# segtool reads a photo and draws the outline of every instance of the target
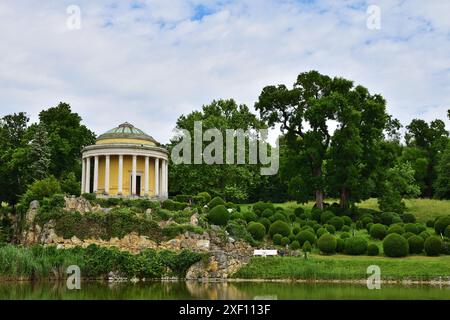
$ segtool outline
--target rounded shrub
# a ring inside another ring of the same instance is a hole
[[[450,215],[446,215],[448,216],[444,216],[437,219],[434,225],[434,227],[436,234],[440,235],[441,234],[443,235],[445,230],[448,225],[450,225]]]
[[[415,235],[414,233],[410,232],[406,232],[403,234],[402,235],[405,239],[409,239],[411,237]]]
[[[432,228],[434,228],[435,220],[431,219],[426,221],[426,226]]]
[[[418,235],[423,238],[425,240],[429,237],[431,236],[429,232],[425,231],[422,232]]]
[[[339,238],[337,238],[336,241],[336,252],[340,253],[344,251],[344,249],[345,241],[343,239]]]
[[[224,205],[218,205],[214,207],[208,212],[208,213],[207,217],[210,222],[211,223],[215,225],[225,226],[227,223],[230,217],[230,215],[228,211]]]
[[[256,203],[255,203],[252,208],[255,213],[260,214],[264,212],[264,210],[269,209],[273,212],[275,209],[273,204],[271,203],[266,203],[261,201]]]
[[[386,227],[382,224],[378,224],[380,223],[372,225],[369,232],[370,236],[376,239],[383,240],[387,233]]]
[[[369,233],[371,227],[375,224],[371,222],[366,225],[366,229]]]
[[[260,214],[262,217],[269,218],[273,215],[273,211],[272,210],[267,208],[268,209],[266,209]],[[256,213],[260,213],[260,211],[255,211]]]
[[[360,230],[364,228],[364,226],[362,222],[363,221],[357,221],[355,225],[356,229]]]
[[[304,208],[300,207],[297,207],[294,211],[295,216],[299,218],[302,218],[302,216],[305,212]]]
[[[351,218],[348,216],[343,216],[341,217],[344,222],[344,225],[349,226],[351,226],[352,222],[353,222]]]
[[[393,223],[393,219],[395,214],[391,212],[383,212],[380,216],[381,222],[382,224],[387,225],[391,225]]]
[[[325,226],[326,229],[329,233],[334,234],[336,231],[335,227],[333,225],[327,224]]]
[[[445,228],[444,233],[445,237],[449,237],[450,239],[450,225],[449,225]]]
[[[410,232],[414,234],[418,234],[420,233],[416,224],[414,223],[406,223],[404,227],[405,231],[406,232]]]
[[[296,235],[301,231],[300,227],[296,226],[292,229],[292,233],[295,235]]]
[[[278,212],[274,214],[270,217],[269,218],[270,221],[273,222],[280,220],[281,221],[288,222],[287,217],[283,214]]]
[[[316,238],[315,234],[308,230],[303,230],[297,235],[297,239],[300,245],[303,247],[304,244],[307,240],[310,244],[314,244],[316,242]]]
[[[370,217],[365,217],[360,220],[362,223],[365,228],[368,224],[373,223],[373,219]]]
[[[362,255],[366,253],[367,251],[368,244],[367,240],[362,237],[358,236],[354,236],[356,237],[352,237],[345,240],[345,253],[351,255]]]
[[[276,234],[271,238],[273,239],[273,243],[276,245],[281,245],[281,241],[283,237],[281,234]]]
[[[394,224],[389,227],[387,231],[387,234],[397,233],[397,234],[401,235],[405,232],[404,228],[400,225],[398,224]]]
[[[216,196],[218,197],[214,197],[208,204],[208,207],[211,208],[213,208],[219,205],[225,205],[225,201],[220,197]]]
[[[328,234],[324,234],[317,240],[317,245],[321,252],[327,254],[332,254],[336,252],[336,248],[337,244],[336,238],[332,235],[327,233]]]
[[[295,241],[292,241],[289,247],[292,250],[299,250],[301,248],[299,242],[297,240],[293,240]]]
[[[378,256],[379,254],[379,249],[378,245],[377,245],[373,243],[372,243],[368,245],[367,250],[367,254],[370,256]]]
[[[285,246],[290,244],[290,239],[287,237],[283,237],[281,240],[281,246]]]
[[[424,239],[421,237],[417,235],[414,235],[409,238],[408,237],[409,252],[412,254],[419,254],[423,252],[424,248]]]
[[[320,222],[321,217],[322,213],[322,210],[321,210],[317,208],[313,208],[311,211],[311,219],[316,221],[319,222]]]
[[[329,223],[327,222],[334,217],[335,217],[334,213],[330,211],[324,211],[321,215],[320,220],[323,224],[325,223]]]
[[[350,232],[351,231],[351,227],[347,225],[344,225],[341,230],[343,232]]]
[[[441,254],[448,255],[450,255],[450,242],[448,239],[444,241],[443,240],[441,250]]]
[[[258,222],[250,222],[247,227],[247,231],[251,234],[254,239],[259,241],[263,239],[266,233],[266,229],[264,225]]]
[[[340,236],[341,239],[345,239],[350,238],[350,234],[346,232],[342,232]]]
[[[335,216],[336,217],[331,218],[327,223],[333,226],[334,226],[335,230],[341,230],[344,225],[344,221],[343,218]]]
[[[291,232],[290,227],[286,222],[282,221],[276,221],[272,223],[269,229],[269,235],[272,236],[276,234],[280,234],[285,237],[289,236]]]
[[[315,232],[319,229],[322,228],[322,225],[321,225],[317,223],[313,225],[313,228]]]
[[[202,197],[204,201],[204,203],[209,203],[211,200],[211,195],[207,192],[201,192],[197,194],[198,197]]]
[[[431,236],[427,238],[424,243],[424,249],[427,255],[430,256],[437,256],[440,254],[442,246],[442,241],[439,237],[435,236]]]
[[[243,216],[247,223],[254,222],[256,222],[258,220],[258,216],[253,212],[249,211],[245,211],[243,214]]]
[[[266,230],[269,230],[271,224],[270,220],[269,220],[266,218],[261,218],[257,221],[262,224],[263,224]]]
[[[400,215],[400,217],[404,223],[414,223],[416,222],[416,218],[413,214],[409,213],[405,213],[405,214]]]
[[[408,255],[409,249],[408,241],[402,236],[396,233],[391,233],[384,239],[383,244],[383,249],[386,256],[391,257],[403,257]]]
[[[319,228],[316,232],[317,239],[318,238],[319,238],[323,235],[327,233],[329,233],[326,229],[322,227],[323,228]]]
[[[427,229],[425,225],[420,223],[416,223],[416,227],[418,232],[416,233],[419,234],[422,232],[427,230]]]

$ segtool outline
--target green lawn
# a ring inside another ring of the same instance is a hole
[[[430,219],[434,219],[436,217],[441,215],[450,214],[450,200],[419,199],[404,199],[407,207],[407,211],[415,215],[418,222],[425,222]],[[287,210],[292,211],[299,206],[309,209],[313,208],[314,202],[311,201],[306,204],[302,205],[293,201],[279,204],[276,204],[277,207],[282,207]],[[377,198],[372,198],[358,204],[358,207],[374,209],[378,210]],[[241,205],[244,210],[248,208],[251,204]],[[327,199],[326,201],[330,203],[338,200],[334,199]]]
[[[375,257],[338,255],[326,256],[312,253],[306,261],[303,257],[269,257],[265,258],[259,257],[252,258],[251,262],[239,270],[233,277],[244,279],[275,279],[320,280],[355,280],[368,279],[367,267],[371,265],[376,265],[380,267],[381,271],[381,278],[384,280],[418,280],[425,281],[437,279],[443,276],[445,281],[450,281],[450,256],[431,257],[421,256],[410,256],[403,258],[388,258],[380,256]]]

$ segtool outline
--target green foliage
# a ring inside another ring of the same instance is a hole
[[[319,238],[323,235],[327,233],[330,233],[324,228],[323,227],[319,228],[316,232],[317,239],[318,238]]]
[[[188,205],[187,203],[177,202],[179,201],[174,201],[170,199],[168,199],[162,202],[162,208],[172,211],[176,211],[185,209]]]
[[[362,255],[366,253],[367,251],[368,241],[364,238],[359,236],[355,236],[345,240],[345,248],[344,250],[346,254],[353,255]]]
[[[283,237],[281,240],[280,244],[282,245],[280,246],[285,246],[290,244],[290,240],[289,237]]]
[[[58,181],[55,177],[52,176],[45,179],[36,181],[30,185],[25,193],[21,198],[21,204],[27,209],[30,203],[30,202],[34,200],[41,201],[46,197],[50,197],[56,194],[61,194],[62,190],[60,185]]]
[[[333,225],[326,224],[325,227],[328,232],[332,234],[334,234],[336,231]]]
[[[238,222],[240,221],[230,221],[226,227],[226,230],[234,239],[239,240],[239,239],[245,241],[251,245],[256,247],[257,243],[250,233],[246,228],[243,223]]]
[[[368,245],[367,250],[367,254],[370,256],[378,256],[379,254],[379,249],[378,245],[377,245],[373,243],[372,243]]]
[[[206,255],[184,250],[178,253],[165,250],[159,251],[148,249],[136,255],[114,248],[108,248],[91,245],[86,248],[77,247],[70,249],[57,250],[55,246],[45,247],[38,245],[30,247],[20,247],[8,245],[0,247],[0,276],[16,278],[23,277],[31,280],[66,279],[66,268],[71,265],[77,265],[81,268],[83,277],[93,279],[107,279],[109,272],[118,272],[120,276],[130,279],[135,277],[139,278],[156,279],[169,276],[173,276],[181,278],[185,277],[187,270],[194,264],[202,260]]]
[[[449,225],[445,228],[444,232],[444,236],[450,238],[450,225]]]
[[[283,236],[288,237],[291,232],[290,226],[285,222],[283,221],[274,221],[276,222],[272,223],[269,229],[269,234],[272,238],[274,234],[280,234]]]
[[[297,240],[293,240],[295,241],[292,241],[289,247],[292,250],[299,250],[301,247],[298,241]]]
[[[405,232],[410,232],[414,234],[418,234],[420,233],[418,228],[416,224],[414,223],[408,223],[406,224],[405,224],[404,228]]]
[[[371,236],[372,237],[376,239],[382,240],[386,236],[387,230],[386,232],[386,227],[382,224],[376,224],[372,225],[369,232]]]
[[[215,197],[208,203],[208,207],[211,208],[213,208],[219,205],[225,205],[225,202],[221,197],[217,196]]]
[[[321,215],[320,220],[322,223],[323,224],[328,223],[328,221],[334,217],[335,217],[334,213],[330,211],[324,211]]]
[[[391,225],[387,231],[387,234],[397,233],[397,234],[401,235],[405,233],[405,230],[401,225],[397,224],[393,224],[395,225]]]
[[[258,216],[253,212],[249,211],[247,211],[243,213],[243,217],[244,219],[247,223],[254,222],[258,220]]]
[[[193,226],[189,224],[184,224],[172,223],[163,228],[162,231],[163,236],[169,239],[172,239],[181,234],[183,234],[188,231],[193,232],[199,234],[203,234],[204,230],[200,227],[196,226]]]
[[[261,218],[257,221],[264,225],[266,230],[269,230],[271,223],[269,219],[265,218]]]
[[[347,225],[344,225],[341,230],[343,232],[350,232],[351,231],[351,227]]]
[[[335,237],[332,235],[328,233],[324,234],[318,239],[317,244],[318,247],[322,253],[327,254],[334,254],[336,251],[337,242]]]
[[[314,233],[308,230],[303,230],[297,235],[297,239],[302,247],[306,243],[304,242],[309,242],[311,244],[315,244],[316,240],[316,237]]]
[[[406,223],[412,223],[416,222],[416,218],[413,214],[409,213],[405,213],[400,216],[403,222]]]
[[[230,217],[230,215],[228,211],[224,205],[218,205],[214,207],[208,212],[208,213],[207,217],[210,222],[210,223],[221,226],[225,226],[227,223]]]
[[[414,174],[414,170],[409,162],[395,165],[394,167],[387,170],[386,177],[381,195],[378,199],[379,206],[382,211],[394,211],[398,213],[403,213],[406,207],[402,199],[404,197],[417,197],[420,193],[420,188],[415,183]]]
[[[73,172],[69,172],[61,181],[61,186],[62,192],[69,195],[80,196],[81,184],[78,180]]]
[[[203,203],[206,204],[210,202],[211,200],[211,195],[207,192],[200,192],[196,195],[203,198]]]
[[[319,222],[320,222],[322,213],[322,210],[319,209],[314,207],[311,211],[311,219],[316,221]]]
[[[406,233],[402,234],[403,237],[408,240],[409,238],[415,235],[414,233],[410,232],[404,232]]]
[[[384,239],[383,244],[383,249],[386,256],[391,257],[403,257],[408,255],[409,251],[409,245],[407,240],[402,236],[396,233],[391,233],[393,234],[390,234]]]
[[[439,237],[433,236],[431,236],[427,238],[424,243],[424,249],[427,255],[430,256],[437,256],[441,253],[442,245],[442,241]]]
[[[393,222],[393,220],[396,215],[396,213],[390,212],[383,212],[380,216],[381,222],[382,224],[387,225],[387,226],[392,224]]]
[[[254,239],[259,241],[263,239],[266,233],[266,229],[264,225],[260,223],[256,222],[252,222],[248,224],[247,229]]]
[[[259,215],[262,215],[265,210],[270,210],[270,211],[273,215],[273,212],[275,209],[273,204],[271,203],[267,203],[260,201],[253,205],[252,210]],[[265,216],[264,214],[263,216]]]
[[[301,207],[297,207],[294,211],[295,216],[299,218],[303,217],[302,216],[305,212],[304,208]]]
[[[96,198],[96,194],[92,193],[85,193],[81,195],[83,198],[91,202],[92,202],[96,201],[97,197]]]
[[[353,222],[351,218],[348,216],[343,216],[341,217],[344,222],[344,225],[347,226],[351,226]]]
[[[275,234],[274,236],[273,234],[272,240],[273,238],[273,243],[276,245],[281,245],[281,241],[283,237],[281,234]]]
[[[440,156],[439,161],[436,168],[436,179],[433,185],[435,192],[436,197],[442,199],[450,199],[450,143],[447,143],[447,146],[444,152]]]
[[[423,238],[425,241],[428,237],[432,236],[426,231],[424,231],[420,233],[419,236]]]
[[[450,215],[446,215],[448,216],[443,216],[437,219],[434,225],[434,227],[436,234],[441,235],[441,234],[443,235],[447,226],[450,225]]]
[[[408,238],[409,249],[409,252],[412,254],[419,254],[423,252],[424,248],[424,239],[421,237],[417,235],[414,235]]]
[[[343,218],[339,217],[334,217],[329,220],[328,219],[328,224],[332,225],[337,231],[341,230],[344,225],[344,221]]]

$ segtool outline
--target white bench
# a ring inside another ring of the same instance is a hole
[[[260,256],[265,257],[270,256],[274,256],[278,255],[278,250],[265,250],[261,249],[263,250],[254,250],[254,256]]]

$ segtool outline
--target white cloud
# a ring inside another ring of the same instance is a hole
[[[414,116],[427,119],[444,118],[450,105],[450,43],[450,1],[394,1],[380,0],[375,3],[362,1],[203,1],[69,1],[22,1],[0,2],[0,115],[25,110],[36,118],[39,111],[63,101],[70,103],[75,111],[81,114],[86,124],[99,134],[126,120],[132,122],[162,142],[168,142],[178,116],[199,108],[214,99],[231,97],[252,107],[264,85],[282,83],[292,85],[298,73],[314,69],[332,76],[344,76],[387,98],[389,111],[406,125]],[[82,30],[68,30],[66,26],[66,9],[71,3],[81,7]],[[381,30],[367,30],[366,25],[366,9],[371,3],[381,7]]]

